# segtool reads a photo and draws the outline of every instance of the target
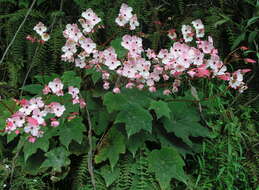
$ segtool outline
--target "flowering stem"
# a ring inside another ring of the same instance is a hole
[[[34,0],[31,5],[24,18],[24,19],[17,30],[8,46],[7,47],[4,53],[3,54],[3,55],[0,61],[0,65],[1,65],[5,57],[11,46],[16,38],[17,35],[21,29],[27,19],[27,18],[29,15],[36,1],[37,0]]]
[[[93,164],[93,154],[92,137],[92,125],[89,111],[86,106],[87,119],[89,127],[88,132],[88,140],[89,144],[88,159],[88,168],[91,179],[91,180],[94,190],[96,190],[96,186],[94,177]]]
[[[26,74],[25,78],[23,82],[23,84],[21,88],[20,99],[22,96],[23,92],[23,88],[25,85],[27,79],[32,68],[33,64],[33,61],[30,65],[30,66]],[[35,56],[40,46],[38,45],[36,49],[33,58]]]

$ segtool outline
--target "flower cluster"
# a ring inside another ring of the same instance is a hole
[[[49,104],[45,104],[41,96],[36,98],[33,98],[29,100],[23,99],[21,101],[17,100],[17,102],[20,107],[18,111],[14,113],[11,117],[7,119],[5,131],[9,133],[14,131],[17,134],[24,132],[28,134],[28,138],[29,142],[35,142],[37,138],[42,137],[43,133],[42,127],[46,126],[48,121],[46,121],[45,117],[46,117],[48,113],[56,115],[51,119],[50,125],[54,127],[58,126],[59,124],[58,120],[57,119],[62,116],[65,110],[65,106],[57,102],[53,102]]]
[[[41,39],[44,41],[48,41],[50,38],[49,34],[45,31],[47,31],[47,27],[41,22],[40,22],[32,29],[35,30],[38,35],[40,35]]]
[[[46,103],[46,100],[44,101],[43,97],[38,97],[28,100],[24,99],[20,100],[15,100],[20,107],[17,112],[14,113],[11,117],[6,120],[6,124],[5,131],[9,133],[14,132],[17,134],[24,133],[28,134],[28,138],[29,142],[35,142],[37,138],[42,137],[44,132],[43,128],[47,126],[48,124],[53,127],[56,127],[60,125],[59,118],[62,117],[66,109],[65,106],[57,102]],[[44,95],[51,93],[57,96],[64,96],[63,88],[64,86],[59,78],[56,78],[52,81],[51,81],[44,87],[43,92]],[[79,97],[79,89],[70,85],[68,88],[68,94],[72,95],[72,100],[73,104],[79,104],[81,108],[86,106],[85,100]],[[75,117],[76,113],[73,113],[66,119],[70,120]],[[49,114],[53,114],[47,117],[45,117]],[[50,117],[50,119],[45,119]]]
[[[214,47],[213,40],[210,36],[206,39],[202,39],[206,33],[202,21],[199,19],[192,21],[193,28],[191,25],[183,25],[181,30],[183,38],[178,38],[176,30],[172,29],[168,31],[168,36],[175,41],[171,47],[167,49],[162,49],[157,52],[151,49],[144,49],[141,37],[136,35],[125,35],[122,37],[121,46],[128,51],[124,59],[119,59],[115,49],[112,47],[108,47],[102,51],[97,49],[97,46],[90,37],[84,36],[76,24],[71,25],[67,25],[64,35],[67,40],[65,45],[62,49],[63,52],[62,59],[66,61],[74,62],[76,67],[88,69],[93,68],[102,73],[103,85],[104,90],[111,87],[110,75],[115,72],[119,77],[113,89],[113,93],[119,93],[122,86],[129,88],[136,87],[140,89],[147,87],[151,92],[155,92],[160,81],[166,81],[168,87],[164,90],[164,94],[176,93],[179,89],[182,80],[188,78],[192,80],[198,78],[216,78],[220,80],[229,81],[229,86],[241,92],[247,88],[243,81],[243,75],[250,70],[240,70],[233,73],[227,72],[227,67],[221,60],[218,54],[218,50]],[[129,22],[131,26],[131,20],[134,16],[132,13],[132,8],[125,4],[122,4],[119,15],[116,19],[116,23],[123,26]],[[96,14],[91,12],[92,16]],[[78,54],[78,48],[80,50]]]
[[[81,68],[85,67],[85,66],[84,62],[86,57],[89,57],[91,53],[93,53],[96,47],[96,45],[92,40],[91,38],[86,38],[83,34],[88,34],[92,32],[94,32],[94,28],[97,24],[101,22],[101,19],[91,10],[93,9],[87,9],[86,11],[82,13],[82,18],[78,19],[83,29],[82,33],[77,24],[69,24],[67,25],[65,30],[63,33],[64,36],[67,40],[65,46],[62,47],[62,51],[65,53],[61,56],[62,60],[71,62],[75,61],[76,65],[77,66]],[[74,59],[74,55],[77,51],[78,46],[82,48],[83,50],[76,61]]]
[[[123,3],[121,6],[120,11],[118,16],[115,20],[116,23],[120,26],[124,26],[129,23],[130,27],[130,30],[135,30],[138,25],[139,27],[139,23],[137,17],[137,16],[135,13],[133,16],[132,12],[133,10],[131,6],[130,8],[127,4]]]
[[[43,90],[43,94],[46,95],[50,93],[55,94],[57,96],[63,96],[64,94],[63,89],[64,85],[59,78],[55,78],[54,80],[49,82],[48,85],[45,86]],[[69,93],[72,97],[72,103],[75,104],[79,104],[81,108],[85,107],[86,105],[86,104],[83,98],[79,98],[79,89],[75,87],[71,86],[69,86],[68,89],[68,95]]]

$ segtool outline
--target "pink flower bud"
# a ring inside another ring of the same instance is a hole
[[[145,87],[144,86],[143,84],[139,84],[138,86],[137,84],[137,88],[140,90],[141,90]]]
[[[154,86],[150,86],[152,87],[149,87],[149,91],[152,92],[156,92],[156,88]]]
[[[80,100],[79,98],[80,108],[84,108],[86,105],[86,104],[85,100],[81,98]]]
[[[45,94],[45,95],[50,93],[51,91],[51,90],[48,85],[46,85],[43,90],[43,94]]]
[[[31,136],[28,138],[28,140],[29,142],[34,143],[36,140],[36,138]]]
[[[19,135],[18,134],[21,132],[19,130],[15,130],[15,134]]]
[[[56,121],[52,121],[51,124],[52,127],[56,127],[59,126],[60,122],[59,124],[59,121],[55,120]]]
[[[171,93],[169,89],[167,89],[163,91],[164,96],[165,95],[169,95]]]
[[[245,58],[244,61],[248,63],[256,63],[256,61],[252,59],[248,58]]]
[[[135,83],[130,82],[126,84],[126,88],[130,88],[129,89],[133,88],[134,84]]]
[[[117,94],[120,93],[120,89],[117,87],[116,86],[113,90],[113,93]]]

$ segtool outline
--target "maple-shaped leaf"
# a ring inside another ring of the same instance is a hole
[[[138,105],[144,108],[148,108],[149,104],[150,104],[151,98],[148,97],[148,94],[143,92],[136,89],[122,89],[122,90],[120,94],[116,94],[109,92],[104,95],[104,103],[106,106],[109,113],[116,111],[124,110],[127,105],[132,104]]]
[[[152,119],[153,119],[150,113],[146,110],[140,106],[136,104],[130,104],[128,105],[119,113],[116,118],[115,123],[125,123],[128,137],[142,130],[144,130],[150,132],[152,131]]]
[[[104,103],[106,106],[109,113],[114,112],[112,111],[117,111],[121,110],[126,103],[127,103],[127,99],[121,94],[114,94],[111,92],[107,92],[109,93],[105,94],[104,99]]]
[[[48,136],[44,136],[42,137],[37,139],[35,143],[31,143],[27,141],[25,143],[23,149],[24,154],[24,158],[25,162],[26,162],[28,158],[32,155],[37,152],[38,149],[40,149],[44,151],[45,152],[47,152],[49,148],[49,140]]]
[[[46,158],[47,157],[45,161],[42,163],[41,168],[50,167],[52,167],[54,171],[61,172],[61,168],[64,166],[68,166],[70,163],[70,159],[68,157],[70,153],[63,147],[58,147],[56,148],[55,148],[46,153],[45,154]]]
[[[61,143],[68,148],[68,147],[72,140],[74,140],[80,144],[82,141],[83,137],[83,133],[86,129],[83,123],[81,118],[76,118],[69,121],[64,124],[65,125],[60,126],[59,131],[59,138]]]
[[[119,159],[119,155],[122,153],[125,153],[125,141],[124,137],[121,133],[121,132],[116,129],[116,126],[113,126],[111,130],[110,130],[108,134],[103,141],[105,141],[101,147],[98,153],[95,157],[95,161],[96,163],[100,163],[108,159],[111,165],[112,168],[112,170]]]
[[[142,131],[133,135],[128,139],[127,138],[126,146],[127,144],[127,148],[133,155],[134,158],[135,156],[137,151],[144,146],[145,141],[149,140],[150,141],[154,140],[152,136],[145,131]]]
[[[192,146],[192,141],[188,138],[191,136],[196,137],[200,136],[204,137],[208,137],[210,133],[208,129],[204,127],[199,123],[200,119],[199,115],[195,108],[190,106],[185,103],[181,102],[174,102],[168,104],[170,109],[171,109],[171,117],[170,119],[166,118],[163,118],[163,124],[165,128],[168,132],[173,132],[177,137],[181,138],[184,142],[190,146]]]
[[[183,160],[177,151],[172,147],[168,147],[158,150],[153,150],[148,156],[148,162],[150,170],[155,173],[155,176],[159,183],[162,189],[166,189],[170,186],[170,182],[172,178],[174,178],[185,183],[186,181],[186,177],[183,168],[185,164]]]
[[[170,113],[171,111],[168,106],[168,103],[167,103],[163,101],[159,100],[160,101],[152,101],[150,106],[149,108],[150,110],[154,110],[156,114],[158,119],[164,116],[168,118],[170,118]]]

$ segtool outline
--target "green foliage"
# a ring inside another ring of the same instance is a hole
[[[99,163],[106,160],[107,159],[109,159],[110,164],[112,168],[112,170],[119,159],[119,155],[122,153],[125,153],[125,148],[124,137],[115,127],[114,125],[107,137],[105,137],[104,141],[107,141],[107,144],[104,144],[99,151],[95,158],[96,163]]]
[[[111,42],[111,46],[115,49],[116,55],[117,53],[118,58],[123,58],[127,52],[125,48],[123,48],[121,44],[122,40],[121,38],[118,38],[116,39]]]
[[[93,128],[94,170],[96,189],[127,190],[194,189],[205,190],[209,189],[230,190],[240,189],[249,190],[258,188],[258,131],[257,127],[259,103],[257,97],[258,88],[257,65],[252,64],[253,74],[248,91],[234,99],[229,93],[223,93],[222,86],[197,82],[197,91],[202,93],[206,97],[212,97],[220,93],[224,94],[202,103],[202,112],[198,112],[198,106],[189,102],[183,102],[184,99],[190,100],[189,96],[179,97],[179,103],[173,94],[171,98],[166,98],[160,91],[153,94],[143,91],[123,89],[120,95],[98,89],[102,75],[94,69],[83,72],[76,70],[72,71],[73,66],[61,61],[61,48],[65,42],[62,32],[68,22],[75,23],[82,11],[91,8],[102,18],[102,22],[106,27],[97,31],[92,37],[99,45],[105,43],[113,47],[120,58],[128,52],[121,46],[121,38],[127,30],[119,29],[113,22],[118,13],[120,4],[126,2],[121,0],[112,1],[94,0],[55,1],[38,0],[25,24],[18,34],[0,69],[0,96],[5,99],[0,99],[0,131],[4,130],[6,119],[19,107],[9,98],[18,98],[18,90],[27,75],[26,85],[22,89],[26,98],[40,94],[43,86],[61,74],[66,87],[70,85],[86,90],[81,94],[86,100]],[[55,128],[46,127],[43,137],[32,144],[27,142],[19,135],[9,135],[5,138],[4,133],[0,132],[0,187],[5,184],[12,189],[71,189],[70,182],[75,190],[82,189],[93,189],[88,171],[88,156],[89,146],[87,136],[88,123],[86,111],[69,102],[71,95],[61,97],[48,96],[49,102],[54,101],[65,103],[67,108],[64,118],[59,119],[61,125]],[[233,68],[244,68],[242,57],[259,58],[258,47],[258,1],[252,0],[241,1],[225,0],[212,1],[206,0],[199,1],[181,0],[172,1],[131,0],[127,2],[138,16],[141,25],[136,31],[147,33],[147,38],[143,41],[145,47],[151,47],[156,50],[170,46],[172,42],[168,42],[166,31],[201,17],[205,23],[206,31],[213,36],[215,46],[220,50],[220,54],[227,58],[223,61]],[[1,36],[0,49],[1,55],[14,35],[28,10],[31,1],[0,0],[0,20]],[[44,22],[48,27],[52,39],[44,44],[33,44],[25,40],[27,35],[35,35],[32,27],[40,21]],[[241,45],[250,47],[248,51],[227,55],[228,53]],[[79,112],[82,116],[66,121],[72,112]],[[154,21],[161,21],[163,25],[155,25]],[[93,91],[93,85],[98,87]]]
[[[169,104],[172,114],[170,119],[166,118],[163,119],[163,123],[165,128],[168,132],[174,132],[175,135],[180,138],[187,144],[191,146],[192,146],[192,143],[188,136],[198,137],[200,136],[204,137],[208,137],[209,135],[209,130],[201,125],[199,122],[200,119],[199,116],[194,108],[188,106],[188,104],[180,102],[175,102]]]
[[[183,166],[185,165],[184,162],[179,154],[176,149],[170,148],[164,148],[160,150],[155,150],[151,152],[148,156],[148,158],[150,170],[154,172],[159,183],[162,189],[166,189],[168,188],[170,184],[170,180],[173,178],[177,179],[183,182],[186,182],[186,177],[184,173]]]

